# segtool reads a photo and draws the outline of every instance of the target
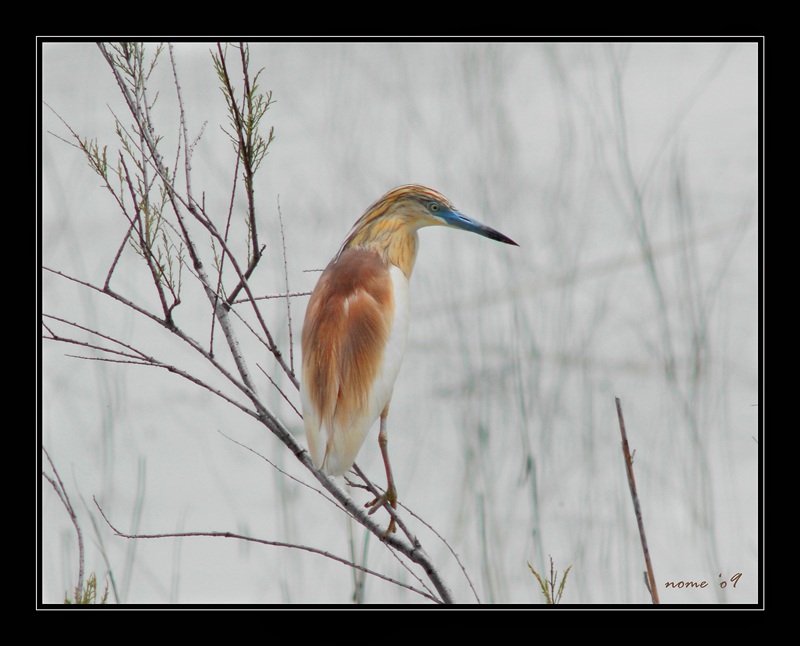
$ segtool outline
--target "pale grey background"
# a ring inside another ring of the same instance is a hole
[[[541,603],[541,595],[526,562],[544,570],[551,554],[559,571],[572,564],[564,603],[647,604],[642,558],[620,451],[614,396],[623,402],[657,581],[707,580],[707,590],[660,590],[667,603],[755,603],[759,580],[758,52],[756,43],[255,43],[250,57],[276,102],[265,119],[277,134],[256,188],[265,251],[256,284],[261,294],[283,291],[277,204],[283,214],[291,290],[309,290],[351,226],[371,202],[395,185],[418,181],[442,191],[463,211],[516,239],[519,250],[460,232],[424,229],[412,286],[413,315],[407,354],[395,391],[390,425],[392,458],[401,501],[434,526],[458,553],[484,603]],[[350,554],[348,523],[332,507],[221,435],[226,433],[312,483],[286,450],[253,421],[166,371],[72,359],[73,348],[44,342],[42,437],[78,509],[87,543],[87,572],[114,573],[119,601],[134,603],[349,603],[353,584],[347,568],[308,553],[208,539],[131,542],[112,536],[90,503],[95,495],[120,528],[148,533],[197,530],[233,531]],[[63,124],[45,107],[42,132],[42,263],[101,284],[126,228],[109,195],[77,151],[49,133],[68,136]],[[47,43],[42,50],[42,99],[78,132],[116,150],[112,111],[128,122],[109,69],[93,43]],[[219,127],[227,118],[206,44],[181,43],[174,47],[192,134],[208,123],[194,154],[195,187],[204,190],[208,210],[223,217],[229,198],[232,151]],[[41,298],[46,312],[102,328],[190,369],[205,371],[188,352],[132,313],[45,272]],[[75,533],[57,497],[45,482],[42,498],[42,580],[44,601],[59,603],[77,576]],[[166,56],[151,81],[167,150],[173,150],[178,123],[171,74]],[[415,524],[459,602],[475,602],[459,565],[423,527]],[[639,187],[665,308],[661,308],[638,241],[629,173]],[[153,294],[131,255],[115,280],[117,289],[152,305]],[[421,598],[370,578],[366,598],[374,603],[418,603]],[[285,301],[270,301],[261,308],[281,344],[288,344]],[[372,539],[367,564],[406,581],[409,575]],[[185,305],[179,314],[199,339],[207,339],[208,308]],[[374,430],[358,463],[380,483],[383,477]],[[302,439],[302,424],[277,395],[268,399]],[[293,302],[295,360],[299,361],[299,330],[307,298]],[[254,361],[278,376],[264,349],[253,343]],[[717,581],[741,571],[737,587],[720,591]],[[664,378],[668,346],[676,362],[676,379]],[[364,532],[354,529],[359,551]]]

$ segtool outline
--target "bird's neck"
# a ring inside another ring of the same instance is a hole
[[[388,218],[384,217],[377,221],[371,222],[353,232],[342,247],[342,251],[356,248],[370,250],[379,254],[385,261],[400,268],[408,279],[410,279],[416,257],[418,245],[417,227],[412,223],[399,218]]]

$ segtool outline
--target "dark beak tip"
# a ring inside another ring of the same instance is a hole
[[[519,247],[520,245],[513,240],[507,236],[496,231],[497,235],[493,236],[495,240],[507,244]]]
[[[491,233],[488,237],[500,242],[511,245],[519,247],[519,244],[504,234],[496,230],[491,229]]]

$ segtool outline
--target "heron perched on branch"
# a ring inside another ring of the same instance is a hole
[[[355,224],[338,252],[323,272],[309,300],[302,332],[302,376],[300,388],[304,421],[310,454],[314,465],[330,475],[342,475],[351,468],[372,424],[380,417],[379,444],[386,471],[387,485],[385,492],[367,504],[371,513],[387,503],[396,509],[397,495],[388,455],[387,419],[392,392],[405,351],[410,314],[409,283],[418,248],[418,229],[429,226],[444,226],[465,230],[511,245],[517,244],[505,235],[461,213],[439,192],[419,185],[407,185],[393,189],[375,202]],[[395,522],[392,518],[386,533],[395,531]]]

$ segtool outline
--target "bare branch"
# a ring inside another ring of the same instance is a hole
[[[256,538],[231,532],[205,531],[155,534],[128,534],[121,531],[114,526],[107,517],[99,502],[94,498],[95,505],[105,521],[115,534],[123,538],[134,539],[188,538],[199,537],[229,538],[269,546],[290,548],[316,554],[348,566],[413,592],[436,603],[442,603],[439,599],[427,593],[375,571],[371,570],[346,559],[326,551],[308,546]]]
[[[74,592],[76,600],[83,588],[84,582],[84,548],[82,532],[74,509],[58,472],[46,449],[42,446],[42,450],[46,457],[54,474],[54,478],[48,475],[42,470],[42,475],[51,485],[56,492],[69,515],[77,534],[79,557],[79,567],[78,582]]]
[[[625,461],[627,477],[632,498],[646,566],[646,579],[652,599],[654,604],[659,604],[659,599],[644,528],[642,514],[634,477],[633,468],[633,460],[629,448],[621,406],[620,398],[615,398],[616,405],[622,440],[622,448]]]
[[[291,315],[291,301],[288,296],[289,292],[289,284],[288,269],[284,229],[282,215],[280,207],[280,203],[277,204],[278,216],[280,227],[284,274],[285,281],[287,314],[289,337],[290,367],[294,373],[293,346],[292,320]]]

